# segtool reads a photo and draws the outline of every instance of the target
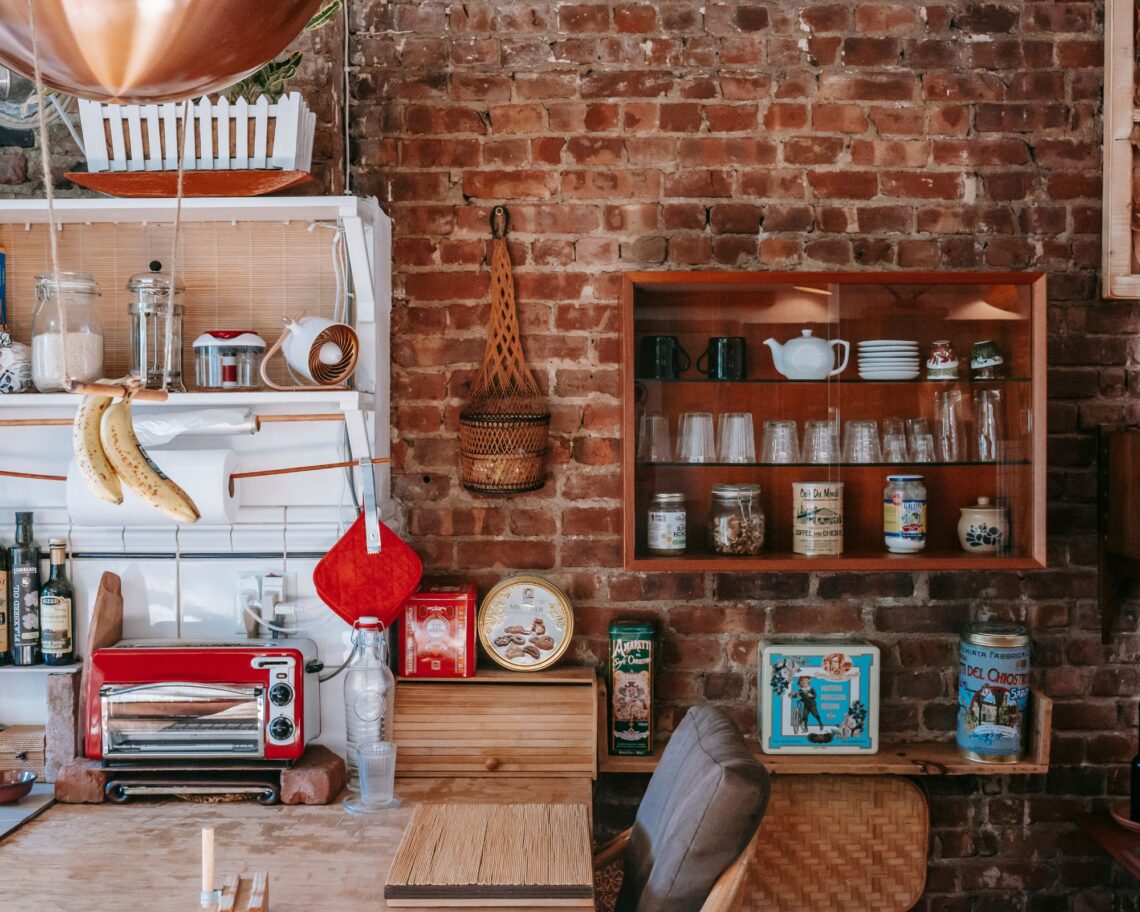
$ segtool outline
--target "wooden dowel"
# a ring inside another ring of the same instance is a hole
[[[0,476],[38,480],[59,481],[67,481],[67,476],[41,474],[20,472],[16,471],[0,470]]]
[[[0,420],[0,427],[70,426],[74,423],[72,418],[41,418],[39,419],[4,419]],[[0,406],[4,405],[1,397],[0,399]]]
[[[266,415],[257,416],[257,424],[260,429],[260,424],[273,423],[298,422],[322,422],[333,421],[344,422],[344,415],[340,413],[323,414],[318,413],[314,414],[300,414]]]
[[[262,477],[313,471],[353,467],[359,465],[359,460],[354,460],[333,463],[260,470],[236,473],[230,474],[229,487],[231,497],[234,492],[234,484],[236,480],[244,478]],[[368,461],[372,464],[385,464],[390,462],[390,458],[373,458]]]
[[[122,384],[98,383],[91,383],[71,381],[68,386],[68,392],[81,394],[100,395],[111,397],[121,397],[126,395],[129,388]],[[140,388],[133,394],[136,400],[144,401],[165,402],[168,398],[168,391]]]

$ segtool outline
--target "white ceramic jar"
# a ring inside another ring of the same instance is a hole
[[[964,551],[977,554],[994,554],[1006,551],[1009,546],[1009,520],[1005,506],[993,504],[989,497],[979,497],[976,503],[960,508],[961,516],[958,523],[958,532],[960,544]]]

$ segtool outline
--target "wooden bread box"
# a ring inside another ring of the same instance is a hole
[[[398,679],[396,689],[394,735],[397,746],[397,776],[408,777],[597,777],[597,683],[594,668],[572,666],[530,673],[480,669],[474,677],[465,679]]]
[[[42,779],[44,775],[46,752],[46,730],[44,726],[22,725],[13,725],[0,730],[0,771],[23,770],[32,770]]]

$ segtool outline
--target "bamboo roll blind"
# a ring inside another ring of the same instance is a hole
[[[306,222],[197,222],[183,223],[178,279],[183,286],[183,380],[192,389],[194,378],[192,342],[202,331],[219,329],[254,330],[271,344],[282,330],[282,319],[304,310],[307,314],[333,317],[336,287],[331,251],[332,231],[309,231]],[[97,224],[64,225],[59,236],[62,269],[93,274],[101,288],[100,308],[105,328],[105,372],[108,377],[124,376],[129,368],[130,322],[128,306],[132,296],[125,288],[130,275],[146,271],[151,260],[159,260],[168,269],[173,230],[171,224]],[[35,298],[35,276],[51,270],[47,225],[0,225],[0,242],[7,252],[9,325],[17,341],[30,342]]]

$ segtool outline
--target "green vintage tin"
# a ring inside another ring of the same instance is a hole
[[[646,756],[653,754],[653,693],[654,673],[653,666],[656,643],[656,627],[653,622],[641,620],[612,621],[609,628],[610,643],[608,672],[609,714],[609,754],[624,756]]]

